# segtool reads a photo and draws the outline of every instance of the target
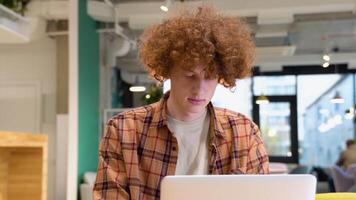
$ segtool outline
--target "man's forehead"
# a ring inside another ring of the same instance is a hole
[[[194,65],[196,66],[192,66],[187,68],[183,68],[183,71],[188,72],[194,72],[192,73],[196,72],[198,73],[206,71],[207,67],[204,65]]]

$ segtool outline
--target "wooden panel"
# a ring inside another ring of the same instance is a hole
[[[5,132],[0,132],[0,200],[17,200],[21,199],[32,200],[45,200],[47,196],[47,135],[23,134]]]
[[[9,151],[3,148],[0,148],[0,185],[0,200],[4,200],[7,199],[7,183],[8,165],[8,161]]]
[[[47,145],[47,135],[25,133],[5,132],[0,132],[0,147],[41,147]]]
[[[42,193],[41,200],[46,200],[47,198],[47,189],[48,171],[48,146],[47,139],[46,137],[46,142],[43,144],[42,149],[42,176],[41,174],[42,181],[41,179]]]
[[[11,166],[8,170],[8,199],[14,200],[21,199],[41,199],[42,185],[42,148],[17,148],[12,150],[11,155],[9,159],[9,166]]]

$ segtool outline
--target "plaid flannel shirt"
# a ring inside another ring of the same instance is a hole
[[[160,199],[160,184],[163,178],[168,175],[174,175],[177,161],[178,147],[177,139],[172,134],[167,127],[167,119],[166,102],[170,93],[166,93],[165,97],[158,102],[147,106],[134,109],[117,115],[108,122],[104,135],[100,143],[99,152],[99,161],[96,180],[94,187],[93,195],[95,200],[110,199],[131,199],[135,200],[148,199]],[[226,109],[214,108],[210,102],[207,109],[210,114],[209,143],[209,174],[267,174],[269,171],[268,157],[262,141],[258,127],[251,120],[240,114]]]

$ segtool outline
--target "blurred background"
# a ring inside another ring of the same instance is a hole
[[[301,173],[314,174],[318,179],[318,193],[348,191],[356,191],[356,165],[355,129],[356,53],[356,1],[352,0],[282,0],[251,1],[233,0],[206,1],[186,0],[0,0],[0,199],[89,199],[97,165],[99,141],[107,120],[115,114],[131,108],[157,102],[170,87],[169,79],[162,85],[149,77],[138,60],[137,41],[144,28],[160,21],[181,6],[194,7],[204,4],[214,5],[224,13],[244,17],[250,26],[256,46],[256,59],[252,78],[237,80],[237,87],[232,91],[219,85],[212,100],[214,105],[246,114],[258,124],[270,157],[272,173]],[[355,160],[351,161],[339,160],[346,150]]]

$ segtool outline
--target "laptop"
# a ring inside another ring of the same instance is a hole
[[[305,175],[214,175],[180,176],[167,176],[162,180],[161,187],[161,200],[195,200],[199,199],[210,200],[281,200],[315,200],[316,186],[316,178],[311,175],[303,174]]]

